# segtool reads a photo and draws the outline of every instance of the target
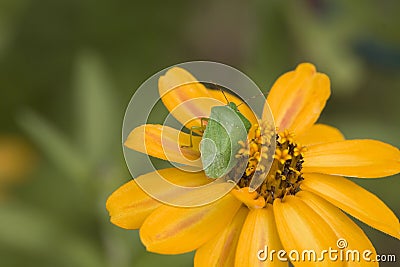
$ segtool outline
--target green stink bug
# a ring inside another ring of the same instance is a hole
[[[228,173],[237,161],[235,156],[240,147],[238,142],[247,140],[247,135],[251,125],[250,121],[239,111],[237,105],[230,101],[226,106],[216,106],[211,109],[211,113],[200,144],[201,159],[204,167],[206,176],[213,178],[218,178]]]
[[[218,178],[228,173],[235,165],[237,161],[235,156],[241,146],[238,142],[247,140],[247,135],[251,126],[250,122],[238,109],[238,107],[235,103],[231,102],[225,97],[228,103],[226,106],[215,106],[211,108],[210,118],[201,118],[201,127],[192,127],[191,132],[191,136],[194,130],[202,129],[203,133],[202,140],[200,144],[201,159],[206,176],[213,178]],[[206,127],[203,123],[203,121],[208,121]]]

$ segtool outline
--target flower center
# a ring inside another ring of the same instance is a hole
[[[241,157],[245,155],[249,157],[246,169],[238,183],[239,188],[248,187],[253,176],[258,172],[264,172],[263,160],[267,158],[268,144],[274,139],[276,143],[276,147],[271,167],[264,181],[257,190],[258,194],[264,198],[267,203],[272,203],[277,198],[282,198],[287,194],[292,195],[296,194],[300,189],[300,182],[305,179],[302,176],[303,153],[307,150],[305,147],[294,141],[294,133],[287,130],[277,134],[265,125],[255,125],[255,135],[249,142],[248,146],[241,142],[243,148],[239,150],[237,157]]]

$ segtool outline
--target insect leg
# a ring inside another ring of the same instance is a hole
[[[188,146],[180,146],[183,148],[192,148],[193,146],[193,132],[196,130],[204,131],[205,127],[206,126],[192,126],[190,129],[190,145]]]
[[[204,122],[206,121],[207,123],[209,120],[209,118],[206,118],[202,117],[201,119],[200,117],[201,124],[201,128],[203,128],[203,130],[204,130],[206,126],[205,126]]]

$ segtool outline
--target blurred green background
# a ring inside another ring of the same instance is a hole
[[[327,1],[321,0],[275,1],[156,1],[0,0],[0,266],[119,266],[192,266],[192,254],[173,256],[163,256],[147,253],[141,244],[137,232],[120,229],[109,222],[105,206],[107,195],[131,178],[123,160],[120,137],[124,110],[137,87],[151,75],[168,66],[190,60],[210,60],[225,63],[246,72],[266,93],[278,76],[304,61],[314,62],[319,71],[329,74],[332,84],[332,96],[320,120],[340,128],[348,138],[376,138],[400,147],[400,66],[399,1]],[[399,175],[385,179],[356,180],[384,200],[399,217],[400,213],[399,189],[400,181]],[[400,262],[399,241],[361,224],[380,253],[395,254]],[[393,263],[380,266],[397,266]]]

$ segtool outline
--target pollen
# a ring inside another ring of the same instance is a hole
[[[266,203],[272,203],[277,198],[283,199],[287,195],[293,195],[300,191],[300,184],[303,179],[301,170],[303,162],[304,152],[308,149],[295,141],[295,133],[287,129],[277,134],[275,130],[266,122],[261,122],[252,126],[253,132],[248,135],[253,137],[246,144],[241,141],[239,143],[242,147],[236,156],[238,158],[248,157],[246,169],[238,183],[239,188],[244,188],[249,186],[251,179],[256,172],[266,172],[263,160],[268,159],[269,144],[274,141],[276,142],[276,147],[271,167],[262,185],[256,191],[258,197],[262,197]],[[258,198],[253,196],[249,199],[253,200]]]

